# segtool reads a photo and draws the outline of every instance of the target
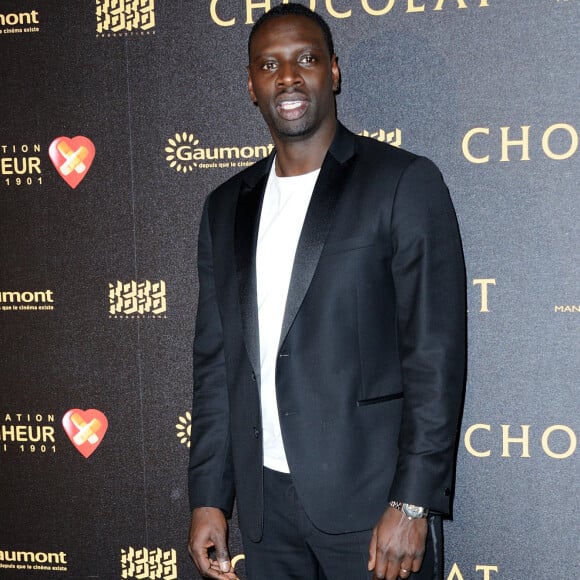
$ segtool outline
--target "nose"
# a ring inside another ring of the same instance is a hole
[[[297,63],[287,62],[279,63],[277,82],[278,87],[287,87],[299,85],[302,83],[302,78],[300,74],[299,68]]]

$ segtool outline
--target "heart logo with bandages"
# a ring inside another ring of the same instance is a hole
[[[78,409],[70,409],[64,416],[62,420],[62,424],[70,440],[77,450],[87,459],[99,446],[108,428],[108,421],[105,415],[101,411],[94,409],[90,409],[85,411]]]
[[[49,156],[57,171],[62,178],[71,188],[75,189],[85,177],[92,163],[95,156],[95,146],[89,139],[83,136],[77,136],[72,138],[64,137],[57,137],[51,144],[49,148]]]

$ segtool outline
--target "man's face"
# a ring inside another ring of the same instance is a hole
[[[248,68],[248,89],[253,102],[257,104],[273,136],[292,141],[311,136],[322,130],[334,128],[336,118],[334,93],[337,89],[340,75],[335,55],[330,55],[321,29],[307,17],[291,15],[276,18],[267,22],[256,32],[250,47],[250,62]]]

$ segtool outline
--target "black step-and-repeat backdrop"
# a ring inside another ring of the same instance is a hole
[[[271,151],[271,139],[245,91],[246,40],[251,25],[271,4],[266,0],[87,0],[83,2],[0,0],[0,577],[8,579],[180,579],[197,577],[185,549],[189,518],[186,493],[196,279],[196,235],[203,199],[214,186]],[[430,156],[442,169],[450,188],[462,229],[468,273],[469,365],[466,402],[460,440],[454,521],[446,523],[446,580],[536,580],[578,577],[578,385],[580,345],[579,228],[579,46],[580,4],[579,0],[311,0],[305,2],[327,19],[334,31],[344,81],[338,103],[340,118],[351,130]],[[230,544],[240,578],[245,577],[242,550],[234,522]]]

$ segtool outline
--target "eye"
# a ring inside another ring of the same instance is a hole
[[[278,64],[274,61],[267,61],[262,64],[261,69],[267,71],[272,71],[276,69]]]
[[[316,62],[316,58],[311,54],[305,54],[299,57],[299,63],[304,64],[312,64]]]

